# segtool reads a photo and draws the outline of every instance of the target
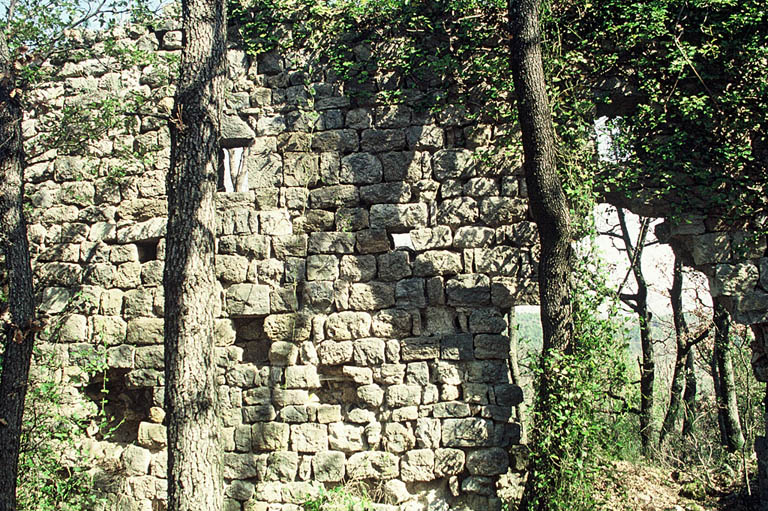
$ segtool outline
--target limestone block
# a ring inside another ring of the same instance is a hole
[[[234,284],[226,290],[227,313],[231,316],[247,316],[264,315],[269,314],[270,310],[269,305],[269,287],[264,285],[248,284]]]
[[[475,345],[475,357],[478,359],[508,359],[510,350],[510,342],[507,336],[487,334],[477,334],[474,339]]]
[[[378,279],[386,281],[397,281],[412,275],[412,271],[409,259],[408,251],[398,250],[379,255],[377,258],[378,262]]]
[[[475,162],[471,151],[464,149],[441,149],[434,154],[432,162],[435,177],[438,181],[442,181],[446,179],[458,179],[472,176],[474,174]]]
[[[117,242],[121,244],[133,243],[145,241],[157,240],[164,237],[166,233],[166,229],[167,219],[162,217],[158,217],[143,222],[131,224],[118,228],[117,233]]]
[[[366,151],[377,153],[377,152],[396,151],[405,149],[406,145],[406,138],[405,134],[402,130],[390,129],[367,129],[362,131],[361,138],[361,150]]]
[[[331,450],[341,451],[347,453],[360,451],[364,449],[363,436],[363,427],[339,422],[328,424],[329,443]]]
[[[757,236],[753,233],[745,232],[732,232],[731,250],[732,256],[734,260],[742,260],[759,258],[765,255],[768,248],[768,239],[764,236]]]
[[[408,203],[412,196],[411,187],[408,183],[402,182],[387,182],[366,186],[362,186],[360,190],[361,199],[364,203],[369,204],[396,203]]]
[[[372,368],[352,366],[344,366],[342,369],[342,374],[353,382],[360,385],[370,385],[373,381],[373,373]]]
[[[134,359],[134,366],[139,369],[162,369],[164,366],[164,350],[162,345],[155,345],[151,346],[144,346],[136,348]]]
[[[268,387],[257,387],[255,388],[248,389],[243,392],[243,399],[244,403],[248,405],[259,404],[269,404],[271,401],[271,389]]]
[[[416,449],[408,451],[404,455],[401,464],[401,479],[406,482],[419,481],[430,481],[434,479],[435,475],[434,473],[435,459],[434,451],[430,449]]]
[[[336,340],[352,340],[370,336],[371,318],[370,314],[363,312],[358,312],[344,311],[329,315],[326,324],[326,333],[329,339]]]
[[[395,305],[395,290],[392,284],[381,282],[372,282],[370,283],[355,283],[350,286],[349,307],[354,310],[369,311],[388,308]]]
[[[383,174],[381,161],[374,155],[367,152],[362,153],[355,153],[342,158],[339,177],[341,183],[348,184],[371,184],[381,182]]]
[[[311,332],[311,317],[304,314],[294,313],[286,314],[273,314],[264,319],[264,332],[268,339],[274,342],[279,341],[284,341],[299,342],[308,340]]]
[[[318,346],[317,351],[320,364],[325,365],[341,365],[352,361],[353,355],[353,342],[351,341],[338,342],[330,341],[325,341]]]
[[[363,385],[357,388],[357,397],[363,405],[373,408],[379,408],[383,402],[384,396],[384,392],[378,384],[370,384],[368,385]]]
[[[466,460],[466,466],[471,475],[490,476],[506,473],[509,463],[509,456],[505,450],[497,447],[475,450],[468,453]]]
[[[481,274],[464,274],[447,280],[446,285],[446,292],[448,304],[456,306],[477,306],[490,305],[491,299],[491,294],[490,279],[487,275]]]
[[[266,451],[276,451],[287,450],[289,443],[290,427],[288,424],[275,422],[262,422],[251,425],[251,439],[252,445],[255,450]]]
[[[378,311],[372,316],[372,334],[378,337],[389,338],[399,338],[407,336],[411,334],[411,325],[412,319],[410,314],[406,311],[398,309],[387,309]]]
[[[477,476],[469,476],[464,479],[461,484],[461,490],[466,493],[480,495],[489,497],[495,495],[495,483],[493,479],[489,477]]]
[[[307,279],[311,281],[316,280],[322,280],[331,281],[337,279],[339,275],[339,261],[335,255],[311,255],[307,257],[306,264]]]
[[[256,135],[249,125],[237,115],[223,115],[221,121],[221,134],[222,142],[226,146],[244,146],[249,145]]]
[[[329,446],[328,437],[328,428],[325,424],[309,423],[295,424],[290,426],[291,432],[291,447],[293,451],[314,453],[327,451]]]
[[[55,287],[48,287],[43,290],[43,294],[40,307],[39,305],[40,310],[49,314],[56,314],[62,312],[70,302],[72,295],[71,291],[67,288]]]
[[[357,232],[356,234],[357,250],[362,254],[370,254],[382,252],[387,252],[390,248],[390,240],[386,231],[379,229],[371,229]]]
[[[494,241],[495,230],[489,227],[473,226],[463,226],[458,228],[453,240],[453,246],[457,248],[468,248],[491,247]]]
[[[416,424],[415,433],[416,445],[422,448],[435,448],[439,447],[441,436],[441,425],[440,420],[436,419],[422,417],[417,419]]]
[[[511,384],[499,384],[494,386],[493,387],[493,393],[496,404],[502,406],[516,406],[523,401],[523,394],[522,390],[519,386]]]
[[[275,419],[276,415],[274,407],[270,405],[255,405],[253,406],[246,406],[242,407],[243,422],[249,424],[257,422],[271,421]]]
[[[724,233],[707,233],[690,237],[691,250],[695,265],[726,262],[730,260],[730,238]]]
[[[391,408],[418,405],[421,403],[421,387],[417,385],[392,385],[386,389],[386,404]]]
[[[419,276],[450,275],[456,274],[462,272],[462,266],[461,255],[457,253],[444,250],[434,250],[421,253],[414,259],[413,270],[414,275]]]
[[[82,270],[80,265],[76,264],[53,262],[38,265],[36,269],[39,281],[42,285],[49,286],[59,286],[71,288],[80,283]]]
[[[344,232],[314,232],[309,235],[308,252],[315,254],[350,254],[354,252],[356,237],[354,233]]]
[[[433,125],[424,125],[422,126],[415,126],[409,127],[406,131],[406,138],[409,149],[439,149],[443,146],[444,140],[444,134],[442,129]]]
[[[270,363],[274,366],[287,366],[296,364],[299,353],[299,347],[295,344],[291,342],[279,341],[275,341],[270,346],[269,357]]]
[[[399,476],[399,460],[394,454],[380,451],[367,451],[353,454],[347,460],[346,469],[347,475],[351,480],[360,479],[391,479]]]
[[[137,262],[126,262],[118,266],[117,269],[114,280],[114,286],[123,289],[138,288],[141,284],[141,265]]]
[[[240,479],[263,478],[266,470],[267,458],[262,455],[247,453],[242,454],[238,453],[230,453],[228,452],[223,454],[223,476],[228,479]]]
[[[480,201],[480,220],[485,224],[490,226],[509,225],[525,219],[527,215],[528,207],[528,201],[525,199],[502,197],[488,197]]]
[[[377,229],[406,230],[427,225],[427,205],[422,203],[412,203],[410,204],[375,204],[371,206],[370,215],[370,223],[372,228]]]
[[[163,344],[163,339],[164,323],[163,319],[157,318],[136,318],[128,321],[126,329],[126,343],[134,345]]]
[[[107,349],[107,363],[110,368],[125,368],[130,369],[134,367],[134,359],[135,349],[133,346],[123,345],[118,346]]]
[[[429,360],[439,358],[440,352],[440,337],[412,337],[401,340],[401,356],[402,360],[408,362],[418,360]]]
[[[411,450],[415,446],[416,440],[411,428],[403,424],[394,422],[384,424],[383,432],[383,446],[386,451],[397,453],[403,453]]]
[[[122,453],[122,461],[126,475],[144,475],[148,473],[151,456],[150,450],[134,445],[128,445]]]
[[[239,501],[247,501],[253,497],[255,489],[254,484],[248,481],[238,480],[232,480],[227,486],[224,494],[230,498]],[[241,508],[237,507],[238,511]]]
[[[326,131],[315,133],[312,138],[312,149],[315,151],[324,152],[337,151],[343,153],[349,153],[358,150],[359,146],[357,132],[353,129],[332,129]]]
[[[713,298],[723,295],[730,296],[739,296],[744,295],[752,291],[759,281],[760,273],[757,267],[751,263],[739,263],[735,264],[717,264],[715,267],[714,275],[710,277],[710,291]]]
[[[317,406],[314,413],[316,413],[317,418],[317,422],[321,424],[327,424],[340,421],[341,419],[341,405],[320,404],[322,405]]]
[[[423,387],[429,384],[429,370],[427,362],[412,362],[406,365],[406,383],[410,385],[419,385]]]
[[[148,422],[140,422],[138,432],[138,444],[149,449],[157,450],[164,448],[167,444],[167,436],[166,427],[161,424],[159,424]]]
[[[468,404],[466,402],[458,401],[454,401],[450,402],[440,402],[435,404],[432,409],[433,411],[433,416],[437,418],[460,417],[467,417],[471,415],[471,411]]]
[[[320,387],[320,380],[315,366],[309,365],[304,366],[290,366],[285,369],[285,384],[288,389],[311,389]]]
[[[464,402],[474,404],[487,405],[489,401],[489,392],[490,386],[482,383],[466,383],[462,385]]]
[[[259,212],[259,222],[261,226],[261,234],[273,236],[284,236],[293,234],[291,221],[287,211],[281,210],[275,211],[265,211]]]
[[[215,266],[216,277],[220,280],[227,283],[240,283],[245,282],[248,266],[248,258],[237,255],[220,255],[216,255]]]
[[[442,445],[448,447],[482,447],[489,446],[493,440],[493,422],[489,420],[478,418],[449,418],[442,421]]]
[[[343,452],[337,451],[328,451],[317,453],[312,459],[312,465],[314,476],[314,480],[321,482],[338,482],[344,479],[346,458]]]
[[[272,399],[275,405],[279,406],[302,405],[308,402],[309,398],[309,394],[307,390],[301,389],[290,389],[274,388],[272,391]]]
[[[153,315],[154,289],[150,288],[148,289],[134,289],[127,291],[124,296],[124,315],[127,317],[134,317],[138,316],[145,317]]]
[[[411,151],[403,152],[390,152],[379,154],[382,164],[385,181],[404,181],[412,183],[422,179],[425,167],[429,170],[429,157],[428,153],[419,153]]]
[[[465,197],[444,200],[438,205],[437,216],[437,223],[453,226],[460,226],[475,223],[478,219],[479,215],[479,211],[477,203],[473,198]]]
[[[354,282],[366,282],[376,277],[376,258],[372,255],[348,255],[342,257],[340,267],[340,278]]]
[[[354,207],[358,205],[359,199],[358,188],[351,184],[340,184],[342,185],[327,186],[310,190],[310,204],[312,208],[322,209],[323,208]]]
[[[506,381],[506,373],[507,369],[505,361],[497,360],[486,360],[482,361],[470,361],[465,364],[466,374],[466,381],[478,383],[496,383]]]
[[[366,338],[357,340],[354,344],[354,360],[357,365],[362,366],[376,366],[385,362],[385,340],[377,338]]]

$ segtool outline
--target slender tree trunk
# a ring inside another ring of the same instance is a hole
[[[683,393],[685,385],[685,366],[688,353],[687,334],[687,328],[682,305],[682,287],[683,281],[682,262],[676,257],[674,267],[673,285],[670,291],[676,342],[676,352],[670,391],[670,402],[661,428],[659,443],[661,444],[669,433],[673,431],[680,418]]]
[[[21,127],[23,113],[15,87],[12,64],[5,37],[0,35],[0,243],[4,254],[9,286],[8,306],[12,324],[0,324],[3,334],[4,353],[2,359],[2,374],[0,378],[0,472],[0,511],[16,511],[16,488],[22,419],[32,352],[34,335],[32,327],[35,307],[33,283],[26,224],[23,212],[24,180],[24,154]]]
[[[656,441],[657,431],[653,416],[654,404],[655,358],[651,332],[652,314],[648,307],[648,288],[642,268],[642,255],[647,235],[648,227],[648,219],[643,219],[636,244],[632,243],[623,208],[617,208],[622,236],[630,263],[631,268],[637,284],[637,292],[633,295],[621,295],[622,300],[637,314],[639,320],[642,356],[640,380],[641,399],[640,408],[640,433],[642,450],[644,455],[649,456]]]
[[[214,350],[214,304],[217,298],[214,268],[215,216],[214,194],[216,189],[217,169],[224,82],[226,75],[226,6],[224,0],[183,0],[182,7],[184,37],[179,79],[171,124],[171,168],[167,179],[168,205],[167,253],[164,274],[165,304],[165,347],[166,405],[168,416],[168,510],[173,511],[218,511],[222,508],[223,488],[221,469],[220,421],[218,413]]]
[[[696,404],[697,386],[697,381],[695,373],[695,366],[694,362],[695,354],[695,347],[691,347],[688,351],[685,364],[685,388],[683,396],[684,414],[683,427],[682,432],[684,436],[688,436],[693,433],[695,425],[694,417]]]
[[[721,445],[726,446],[728,441],[725,423],[725,413],[719,401],[722,391],[720,383],[721,379],[721,375],[719,374],[718,363],[717,344],[713,345],[712,353],[709,361],[710,365],[710,370],[712,375],[714,392],[718,403],[717,418],[721,441]]]
[[[543,336],[542,367],[535,416],[545,424],[554,424],[553,408],[548,401],[556,396],[559,384],[556,377],[558,358],[552,356],[558,352],[570,353],[573,348],[573,324],[570,275],[571,239],[571,226],[568,205],[561,184],[557,168],[554,130],[546,91],[541,52],[537,0],[512,0],[508,3],[511,40],[511,61],[524,154],[524,164],[531,212],[539,230],[541,249],[539,268],[539,293]],[[551,459],[541,459],[536,456],[528,482],[534,481],[541,470],[536,463],[546,464],[557,463],[563,446],[551,445]],[[529,483],[522,505],[530,505],[533,485]],[[543,499],[539,499],[537,508],[547,510],[549,504]],[[555,444],[565,436],[554,433],[551,437]]]
[[[730,329],[730,320],[728,312],[719,300],[714,299],[714,308],[715,338],[714,357],[717,368],[718,380],[715,389],[718,406],[718,416],[722,417],[724,445],[729,451],[735,452],[742,448],[745,442],[740,422],[735,385],[731,346],[729,337]]]

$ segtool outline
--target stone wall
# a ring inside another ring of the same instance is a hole
[[[303,72],[297,55],[264,54],[255,60],[232,48],[222,148],[245,148],[246,191],[219,192],[216,266],[221,301],[216,313],[219,395],[225,442],[226,510],[292,510],[320,489],[359,479],[377,483],[386,497],[379,509],[500,509],[494,486],[499,474],[523,469],[509,448],[519,442],[519,426],[511,417],[523,394],[510,380],[508,362],[514,305],[536,303],[536,230],[528,215],[525,184],[519,166],[484,165],[477,156],[495,137],[494,127],[474,123],[461,107],[446,107],[434,112],[418,107],[423,91],[410,91],[401,105],[378,101],[376,78],[370,81],[370,95],[348,94],[330,71]],[[112,438],[85,440],[100,463],[97,482],[112,498],[111,509],[164,509],[166,460],[163,403],[163,268],[169,133],[161,114],[169,113],[173,92],[163,71],[163,61],[121,69],[119,57],[92,56],[59,63],[60,79],[35,90],[55,112],[38,112],[24,123],[27,145],[36,148],[51,132],[49,120],[67,104],[85,108],[93,98],[124,97],[137,90],[152,98],[151,109],[89,142],[85,150],[49,150],[33,157],[27,175],[31,242],[42,310],[56,327],[41,335],[43,352],[58,354],[65,368],[59,377],[73,385],[72,401],[87,404],[86,394],[101,382],[74,383],[77,360],[104,347],[108,364],[108,411],[123,419]],[[170,23],[154,31],[120,29],[121,43],[153,51],[162,58],[179,54],[181,33]],[[117,157],[127,149],[142,158]],[[98,52],[102,43],[85,41]]]

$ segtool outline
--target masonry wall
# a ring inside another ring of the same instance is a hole
[[[377,509],[501,509],[495,486],[498,475],[523,470],[512,446],[519,443],[519,426],[511,417],[523,394],[510,380],[508,358],[514,326],[513,305],[536,303],[536,230],[528,215],[525,185],[518,162],[489,166],[478,157],[496,136],[493,127],[479,124],[461,107],[445,107],[433,112],[419,106],[424,91],[412,90],[401,105],[379,101],[382,84],[374,78],[366,85],[369,95],[348,94],[330,71],[302,72],[300,55],[264,54],[254,61],[235,48],[229,53],[231,79],[222,148],[246,148],[247,191],[218,193],[217,266],[221,300],[216,315],[219,394],[225,441],[226,510],[292,510],[320,489],[357,479],[375,483],[384,499]],[[123,97],[137,90],[152,98],[151,109],[79,149],[49,150],[33,157],[27,173],[31,240],[41,308],[52,327],[42,335],[43,352],[56,354],[64,368],[57,376],[72,386],[72,405],[92,413],[101,383],[98,377],[77,384],[78,361],[107,353],[108,411],[121,420],[112,438],[84,439],[98,461],[97,483],[110,497],[109,509],[164,509],[166,460],[163,402],[163,269],[169,134],[162,116],[171,110],[173,90],[164,74],[162,60],[146,66],[120,68],[120,57],[92,56],[59,62],[60,79],[35,91],[54,111],[37,111],[24,125],[28,147],[41,147],[62,107],[88,108],[94,98]],[[121,29],[122,42],[167,57],[179,53],[181,34],[170,22],[153,31]],[[103,44],[84,35],[85,43],[99,52]]]

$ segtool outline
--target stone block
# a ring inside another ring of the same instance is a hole
[[[449,418],[442,421],[442,445],[446,447],[481,447],[490,446],[493,439],[493,422],[489,420],[478,418]]]
[[[418,405],[421,403],[421,387],[417,385],[392,385],[386,389],[386,403],[388,407],[393,408]]]
[[[402,150],[406,148],[406,139],[405,134],[402,130],[392,129],[367,129],[362,131],[361,138],[361,150],[373,153]]]
[[[456,306],[486,306],[491,304],[491,295],[490,278],[483,274],[464,274],[447,280],[446,285],[446,292],[448,304]]]
[[[427,208],[426,204],[420,203],[412,203],[410,204],[375,204],[371,206],[370,213],[370,224],[373,229],[386,229],[398,231],[409,230],[413,228],[424,226],[427,224]]]
[[[435,449],[435,465],[434,469],[436,477],[443,477],[460,474],[464,470],[465,460],[465,452],[459,449],[445,448]]]
[[[480,359],[499,359],[508,360],[510,351],[510,342],[508,336],[488,334],[477,334],[474,339],[475,345],[475,358]]]
[[[290,366],[285,369],[285,384],[288,389],[312,389],[320,387],[320,380],[315,366],[308,365],[306,366]]]
[[[123,452],[121,458],[126,475],[144,475],[148,473],[151,459],[151,454],[149,450],[135,445],[128,445]]]
[[[343,452],[337,451],[328,451],[317,453],[312,459],[312,467],[314,476],[314,480],[321,482],[338,482],[343,480],[345,473],[345,466],[346,458]]]
[[[395,305],[395,292],[394,287],[391,283],[377,282],[369,283],[355,283],[350,286],[349,307],[354,310],[364,310],[369,311],[388,308]]]
[[[340,183],[357,185],[366,184],[371,184],[381,182],[383,176],[382,165],[380,161],[375,155],[365,152],[361,153],[355,153],[342,158],[339,176]]]
[[[304,314],[294,313],[286,314],[273,314],[264,319],[264,332],[269,340],[274,342],[279,341],[284,341],[299,342],[308,340],[311,332],[311,317]]]
[[[487,197],[480,201],[480,220],[485,224],[489,226],[511,225],[526,219],[528,208],[528,201],[524,199],[504,197]]]
[[[407,251],[398,250],[379,255],[377,258],[378,262],[378,279],[386,281],[396,281],[411,276],[412,272],[409,255]]]
[[[163,449],[167,444],[167,436],[166,427],[161,424],[156,424],[148,422],[140,422],[138,430],[138,443],[143,447],[154,450]]]
[[[267,481],[275,481],[286,482],[294,480],[298,471],[299,457],[298,453],[287,451],[279,451],[270,453],[267,457],[266,472],[264,478]]]
[[[347,475],[351,480],[374,479],[391,479],[399,476],[399,462],[398,457],[391,453],[379,451],[367,451],[353,454],[347,459],[346,468]]]
[[[306,258],[306,272],[308,280],[334,280],[338,278],[339,274],[339,261],[336,256],[323,254],[324,255],[312,255]]]
[[[471,475],[490,476],[505,474],[509,466],[509,456],[505,450],[497,447],[475,450],[471,451],[467,454],[466,463],[467,468]]]
[[[401,357],[403,361],[407,362],[419,360],[431,360],[439,358],[440,354],[440,347],[441,341],[439,337],[412,337],[401,340]]]
[[[376,277],[376,258],[372,255],[350,255],[348,256],[343,256],[341,260],[340,271],[340,278],[354,282],[366,282]]]
[[[260,451],[280,451],[288,449],[289,443],[290,428],[288,424],[275,422],[262,422],[251,425],[251,440],[253,448]]]
[[[390,248],[390,240],[386,230],[380,229],[371,229],[356,232],[357,250],[362,254],[372,254],[382,252],[387,252]]]
[[[435,453],[430,449],[416,449],[408,451],[404,454],[401,462],[401,472],[400,476],[403,481],[407,482],[420,481],[424,482],[433,480],[435,476]]]
[[[379,408],[383,402],[384,396],[384,392],[378,384],[370,384],[368,385],[363,385],[357,388],[356,394],[361,403],[370,408]]]
[[[480,215],[477,203],[474,199],[467,197],[457,198],[444,200],[438,205],[437,218],[437,223],[453,226],[458,226],[476,223]]]
[[[234,317],[266,315],[270,313],[270,291],[269,287],[265,285],[247,284],[235,284],[226,289],[227,314]]]
[[[371,322],[371,317],[369,313],[361,312],[344,311],[329,315],[326,324],[326,333],[329,339],[336,340],[354,340],[370,336]]]
[[[336,342],[332,341],[325,341],[317,347],[317,352],[320,364],[333,366],[334,365],[342,365],[351,362],[353,358],[353,342],[351,341]]]
[[[441,149],[434,153],[432,162],[435,177],[438,181],[442,181],[446,179],[458,179],[470,177],[474,174],[475,166],[475,162],[471,151],[464,149]]]
[[[314,423],[306,423],[304,424],[295,424],[290,426],[291,430],[291,450],[298,452],[304,452],[313,453],[328,451],[328,429],[326,425]]]

